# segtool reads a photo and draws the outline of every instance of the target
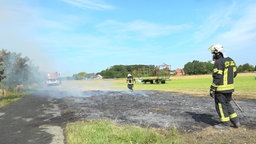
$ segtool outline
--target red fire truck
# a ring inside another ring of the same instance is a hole
[[[58,72],[48,72],[46,78],[46,83],[48,86],[53,85],[60,85],[61,84],[60,73]]]

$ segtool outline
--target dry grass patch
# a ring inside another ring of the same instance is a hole
[[[255,144],[256,142],[255,136],[256,132],[256,130],[248,129],[244,127],[238,128],[239,129],[233,128],[229,129],[231,130],[226,130],[222,131],[217,129],[214,129],[213,127],[209,127],[200,131],[196,131],[189,133],[183,135],[184,139],[184,143],[195,144]]]

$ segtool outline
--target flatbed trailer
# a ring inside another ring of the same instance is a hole
[[[144,84],[148,83],[153,84],[165,84],[167,79],[169,79],[170,75],[171,66],[166,64],[162,64],[164,65],[155,66],[155,68],[148,68],[144,67],[144,68],[138,70],[138,75],[140,82],[144,83]]]
[[[146,79],[141,79],[141,82],[145,84],[149,82],[151,84],[155,84],[153,83],[157,84],[162,83],[160,84],[165,84],[166,83],[166,79],[158,78],[144,78]]]

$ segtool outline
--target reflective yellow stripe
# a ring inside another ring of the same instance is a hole
[[[228,83],[228,70],[227,67],[224,71],[223,80],[223,85],[227,85]]]
[[[220,85],[217,87],[217,91],[231,90],[234,89],[234,84],[229,84],[227,85]]]
[[[214,71],[212,72],[222,75],[223,71],[221,70],[219,70],[216,68],[212,70]]]
[[[226,68],[230,66],[235,66],[235,62],[233,61],[227,61],[226,60],[225,65]]]
[[[214,84],[213,82],[211,86],[216,87],[218,87],[218,85]]]
[[[225,117],[221,103],[218,103],[218,105],[220,113],[221,119],[220,117],[221,121],[222,122],[227,122],[231,119],[229,117]]]
[[[237,68],[235,67],[233,67],[233,72],[236,72],[237,70]]]
[[[236,118],[237,117],[237,113],[234,113],[229,116],[231,118]]]

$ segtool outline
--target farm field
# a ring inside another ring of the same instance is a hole
[[[172,92],[176,93],[187,94],[195,96],[203,96],[201,97],[209,96],[209,88],[211,84],[212,80],[211,75],[199,75],[195,76],[173,76],[168,80],[167,80],[166,84],[145,84],[137,82],[134,87],[134,90],[150,90],[161,91]],[[247,99],[256,99],[256,81],[254,77],[254,73],[241,73],[243,74],[238,74],[238,75],[235,79],[235,92],[233,93],[235,98],[242,99],[240,98]],[[84,90],[117,90],[115,91],[123,90],[127,90],[126,79],[112,79],[106,80],[102,79],[104,80],[94,80],[74,82],[73,84],[78,85],[80,85],[80,88]]]

